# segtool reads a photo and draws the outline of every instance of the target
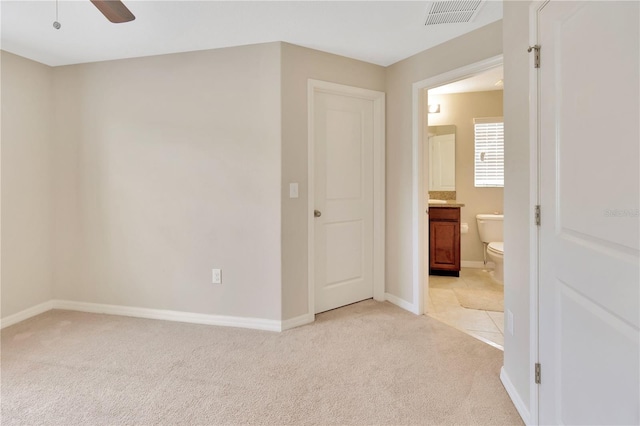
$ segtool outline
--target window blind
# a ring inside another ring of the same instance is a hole
[[[504,125],[502,116],[492,118],[474,118],[475,147],[475,159],[474,163],[475,169],[474,178],[474,183],[476,187],[504,187]]]

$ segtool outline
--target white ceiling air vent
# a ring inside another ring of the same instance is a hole
[[[482,6],[487,0],[446,0],[442,1],[435,1],[431,2],[428,8],[428,13],[425,24],[427,26],[432,25],[456,23],[464,23],[471,22],[477,15]]]

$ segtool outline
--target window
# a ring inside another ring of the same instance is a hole
[[[474,180],[475,187],[504,187],[504,126],[502,117],[495,118],[474,118],[475,147],[475,158],[474,162],[475,168]]]

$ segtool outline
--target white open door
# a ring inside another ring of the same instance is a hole
[[[539,75],[540,196],[541,212],[539,282],[539,358],[542,372],[539,392],[539,424],[640,424],[639,338],[640,292],[639,252],[640,248],[640,133],[639,2],[588,1],[584,2],[549,2],[538,13],[538,40],[541,56]]]

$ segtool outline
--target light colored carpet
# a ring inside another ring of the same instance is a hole
[[[390,304],[370,300],[318,315],[314,324],[278,333],[63,311],[51,311],[2,330],[1,411],[3,425],[34,424],[74,425],[241,424],[305,425],[309,424],[380,425],[384,424],[449,425],[522,425],[521,421],[499,380],[502,352],[431,318],[413,315]]]
[[[487,289],[469,288],[454,288],[453,290],[461,306],[471,309],[490,311],[504,312],[504,305],[503,303],[504,297],[502,292]]]

